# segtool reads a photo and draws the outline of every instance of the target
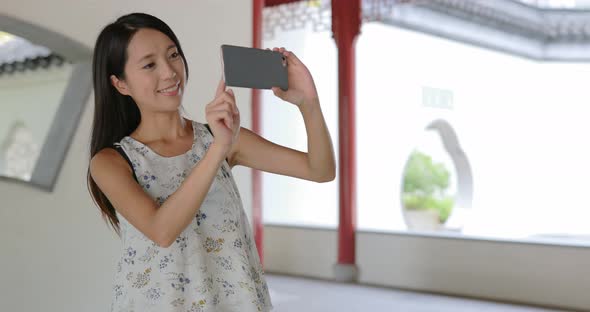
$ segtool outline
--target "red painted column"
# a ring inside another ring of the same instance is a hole
[[[338,265],[355,265],[355,259],[356,197],[356,190],[355,127],[355,51],[354,46],[356,38],[360,34],[361,16],[361,0],[332,0],[332,31],[338,49],[339,113],[339,213],[338,246]]]
[[[252,184],[253,190],[252,209],[252,213],[254,237],[261,263],[263,263],[263,231],[262,208],[262,173],[258,170],[252,169]],[[252,43],[252,47],[257,48],[261,48],[262,24],[262,10],[264,6],[264,0],[253,0],[253,27],[252,31],[253,35]],[[252,96],[251,100],[252,110],[252,131],[257,134],[261,134],[261,101],[260,90],[256,89],[252,89]]]

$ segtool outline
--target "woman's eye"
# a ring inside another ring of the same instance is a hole
[[[148,69],[152,68],[155,64],[154,63],[150,63],[148,64],[143,67],[144,69]]]
[[[179,55],[179,53],[177,52],[173,52],[175,53],[172,53],[170,57],[173,58],[177,58]]]

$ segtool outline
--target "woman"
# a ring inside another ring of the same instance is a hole
[[[95,107],[88,178],[90,192],[102,213],[122,239],[123,251],[115,276],[112,311],[267,311],[272,308],[265,279],[239,193],[230,169],[237,165],[318,182],[334,180],[335,166],[332,143],[322,114],[313,80],[305,65],[292,53],[283,49],[273,49],[284,55],[288,63],[289,87],[287,92],[273,87],[274,94],[299,108],[303,116],[308,134],[309,152],[304,153],[277,145],[240,126],[240,116],[233,91],[220,82],[215,97],[206,107],[207,124],[184,119],[179,112],[188,74],[187,63],[178,39],[164,22],[151,15],[136,13],[123,16],[105,27],[97,38],[93,62]]]

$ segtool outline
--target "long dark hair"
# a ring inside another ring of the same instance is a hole
[[[118,18],[115,22],[108,25],[103,29],[96,40],[93,58],[93,78],[95,105],[90,147],[90,160],[103,148],[112,146],[126,136],[130,135],[139,125],[141,118],[139,108],[131,97],[120,94],[110,82],[110,76],[114,75],[120,79],[125,79],[124,68],[128,58],[127,47],[133,36],[139,29],[146,28],[157,30],[168,36],[174,43],[185,64],[186,76],[188,80],[188,65],[180,44],[170,27],[161,20],[148,14],[140,13],[132,13]],[[118,235],[120,235],[119,222],[114,208],[108,199],[99,188],[91,176],[88,166],[87,177],[88,189],[96,205],[100,208],[103,219],[109,223]]]

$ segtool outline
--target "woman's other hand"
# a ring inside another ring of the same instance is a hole
[[[233,90],[227,89],[225,83],[222,78],[219,83],[216,91],[215,98],[206,107],[206,119],[212,131],[214,138],[214,143],[223,147],[226,153],[230,151],[238,136],[240,128],[240,114],[235,101],[235,96]]]

